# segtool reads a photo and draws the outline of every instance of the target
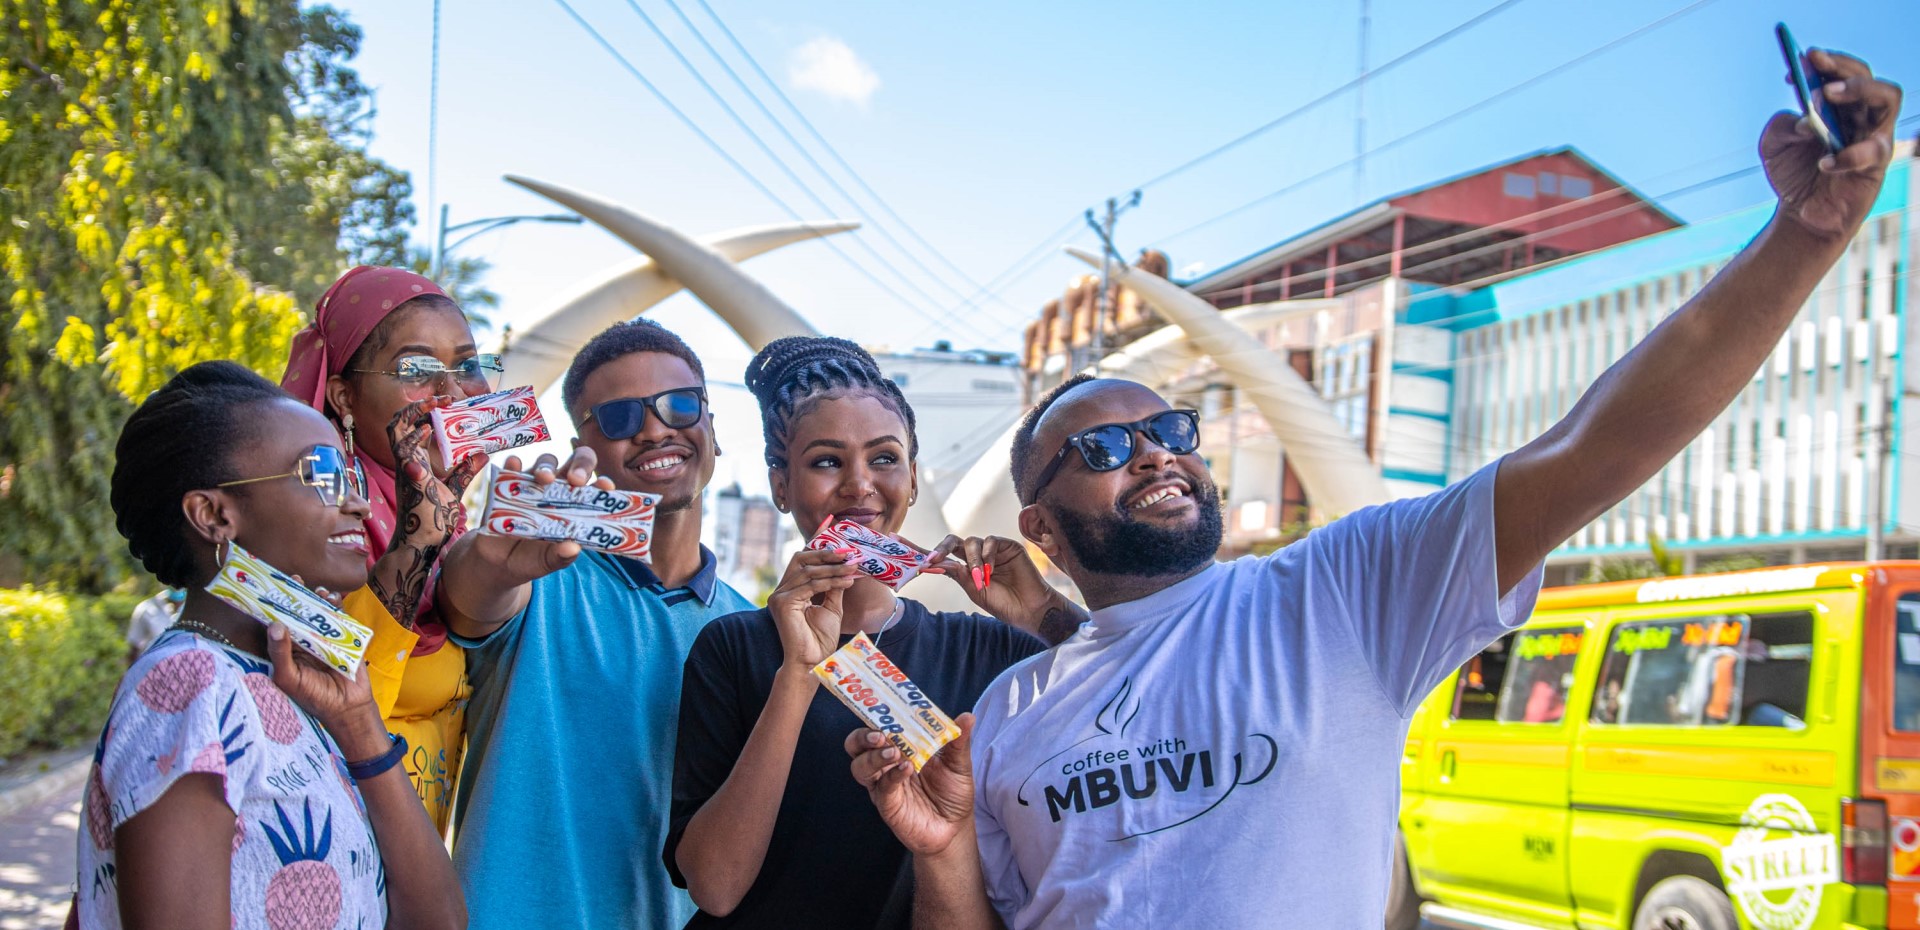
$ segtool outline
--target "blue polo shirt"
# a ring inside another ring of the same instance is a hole
[[[535,581],[527,608],[481,641],[453,637],[467,648],[472,694],[467,713],[469,747],[457,790],[454,861],[465,891],[472,930],[519,928],[653,928],[682,926],[695,911],[686,893],[673,887],[659,856],[667,829],[683,663],[697,634],[713,618],[752,608],[751,603],[717,579],[714,555],[702,547],[702,568],[685,587],[667,590],[644,562],[589,551],[567,569]]]

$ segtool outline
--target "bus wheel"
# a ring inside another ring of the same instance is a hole
[[[1731,902],[1724,892],[1705,881],[1689,876],[1678,876],[1665,879],[1652,887],[1637,909],[1632,930],[1739,930]]]
[[[1422,903],[1412,883],[1410,868],[1403,837],[1396,833],[1395,841],[1393,869],[1390,882],[1385,920],[1385,930],[1416,930],[1420,922],[1419,908]]]

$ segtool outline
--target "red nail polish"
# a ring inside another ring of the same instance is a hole
[[[993,571],[993,563],[988,563],[983,566],[983,572],[984,580],[981,586],[984,590],[984,588],[990,587]]]

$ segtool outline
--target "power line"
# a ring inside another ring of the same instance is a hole
[[[565,0],[554,1],[605,50],[665,108],[758,191],[778,206],[794,220],[805,222],[803,217],[740,162],[672,101]],[[877,277],[865,267],[855,262],[830,238],[819,240],[856,271],[876,286],[928,321],[938,323],[933,317]]]
[[[963,299],[963,305],[971,303],[983,289],[980,283],[929,242],[876,191],[863,178],[813,124],[770,76],[705,0],[696,1],[745,61],[831,158],[868,197],[910,237],[966,284],[977,289],[976,295]],[[749,96],[776,125],[780,124],[733,70],[686,15],[675,0],[666,0],[668,5]],[[782,126],[782,132],[823,176],[831,177]],[[1012,310],[1019,311],[989,291],[985,294]],[[835,189],[859,206],[852,196],[836,184]]]
[[[1501,91],[1417,129],[1397,137],[1367,151],[1361,157],[1371,156],[1403,145],[1417,138],[1488,107],[1637,39],[1717,1],[1713,0],[1695,0],[1688,5],[1578,56],[1521,81]],[[1332,175],[1353,164],[1357,159],[1347,159],[1281,188],[1157,240],[1162,243],[1174,240],[1276,199]]]
[[[1494,6],[1432,38],[1413,49],[1375,68],[1363,71],[1354,78],[1300,106],[1225,143],[1135,186],[1141,189],[1151,187],[1200,165],[1290,121],[1348,91],[1359,87],[1366,81],[1380,76],[1473,28],[1500,13],[1526,0],[1504,0]],[[1355,158],[1364,157],[1364,152]]]
[[[625,0],[633,11],[732,121],[779,170],[792,183],[821,210],[830,213],[835,212],[766,142],[745,120],[635,0]],[[926,301],[929,306],[937,306],[940,302],[891,263],[862,238],[855,235],[851,240],[876,262]],[[949,286],[955,294],[960,293]]]
[[[861,215],[880,236],[924,274],[956,297],[961,297],[961,292],[923,262],[876,219],[827,171],[774,114],[721,55],[673,0],[667,0],[667,4],[699,43],[761,114],[822,178]],[[665,36],[656,29],[656,33],[665,41]],[[630,5],[637,7],[635,0],[629,0]]]
[[[1074,231],[1081,228],[1082,216],[1077,215],[1058,227],[991,278],[973,295],[976,299],[981,292],[996,288],[1003,289],[1037,271],[1047,259],[1055,257],[1059,247],[1079,237],[1086,230]],[[1023,316],[1003,325],[984,341],[990,343],[1022,328],[1032,320]]]

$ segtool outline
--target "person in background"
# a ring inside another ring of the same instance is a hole
[[[367,475],[369,514],[364,527],[370,564],[388,554],[407,514],[429,532],[412,535],[439,540],[455,539],[466,529],[461,494],[487,462],[482,455],[458,463],[438,462],[428,410],[490,391],[488,373],[500,371],[498,356],[480,354],[463,310],[429,279],[402,269],[360,265],[342,275],[317,302],[312,324],[295,336],[282,385],[334,424],[346,449]],[[465,708],[470,692],[463,649],[449,641],[433,595],[443,541],[431,545],[397,547],[402,577],[393,585],[417,593],[396,613],[384,609],[378,573],[367,590],[347,594],[345,609],[375,631],[366,656],[374,693],[390,731],[405,737],[413,748],[404,765],[419,797],[439,829],[447,831],[465,737]],[[398,480],[403,463],[416,458],[427,465],[418,482]]]
[[[127,664],[131,665],[174,620],[186,595],[184,589],[168,588],[137,604],[132,613],[125,636],[129,646]]]
[[[406,743],[390,737],[377,711],[364,665],[351,680],[295,648],[282,624],[265,624],[205,591],[231,546],[238,546],[319,591],[361,589],[369,575],[361,526],[369,513],[359,478],[328,422],[261,377],[230,361],[190,366],[144,400],[120,432],[109,500],[130,552],[164,584],[188,590],[180,615],[120,681],[89,775],[77,839],[76,901],[69,923],[91,930],[144,927],[178,930],[285,930],[294,926],[455,930],[465,924],[464,905],[444,847],[398,764]],[[418,593],[391,589],[396,605]]]

